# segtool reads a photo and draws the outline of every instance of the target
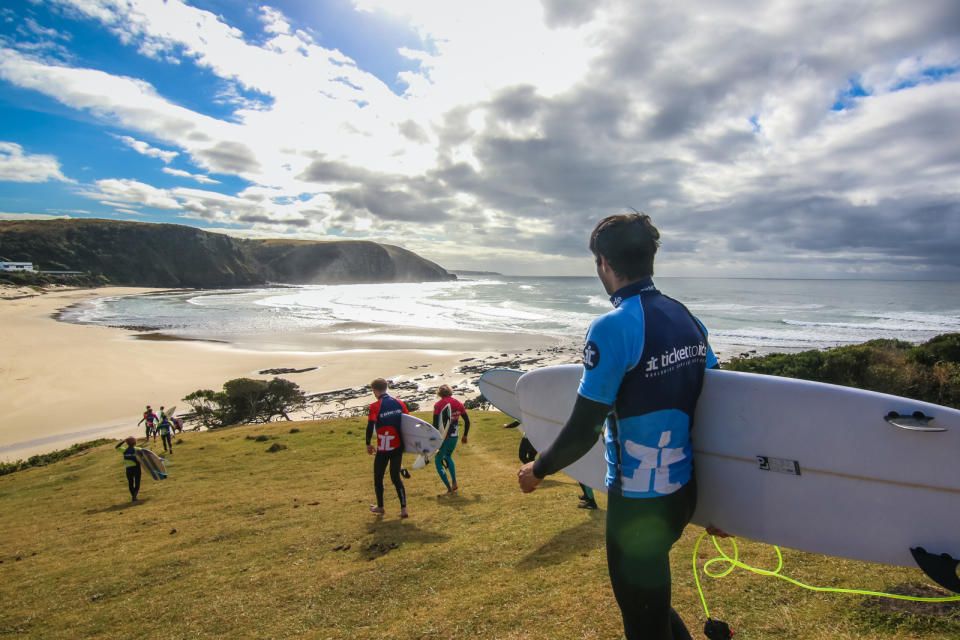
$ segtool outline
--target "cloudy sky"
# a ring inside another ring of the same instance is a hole
[[[513,274],[590,275],[587,235],[598,218],[633,208],[649,213],[663,233],[658,274],[700,276],[960,278],[960,4],[955,0],[761,0],[483,0],[277,0],[264,4],[238,0],[6,0],[0,7],[0,218],[67,216],[178,223],[245,236],[323,239],[361,238],[401,245],[452,269],[484,269]]]

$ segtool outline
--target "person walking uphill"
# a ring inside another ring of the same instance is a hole
[[[136,455],[136,438],[131,435],[116,445],[115,450],[126,445],[123,454],[129,490],[131,494],[132,501],[137,501],[137,496],[140,488],[141,480],[141,467]]]
[[[366,446],[369,455],[375,455],[374,464],[374,485],[377,505],[370,505],[370,511],[377,514],[384,514],[384,476],[388,465],[390,470],[390,478],[396,489],[401,508],[400,518],[408,517],[405,489],[401,477],[401,468],[403,449],[401,434],[401,415],[410,413],[405,404],[387,394],[388,384],[384,378],[376,378],[370,385],[377,402],[370,404],[366,434]],[[370,443],[375,432],[377,440],[376,447]]]
[[[148,404],[144,413],[140,421],[137,424],[138,427],[141,423],[145,423],[146,431],[146,440],[148,440],[153,432],[155,423],[159,419]]]
[[[588,330],[583,355],[584,370],[573,410],[553,445],[517,472],[522,491],[531,493],[545,476],[557,472],[587,453],[603,429],[606,445],[608,505],[606,520],[607,565],[614,594],[620,608],[627,639],[691,639],[682,620],[672,608],[669,552],[694,513],[696,495],[690,432],[706,369],[719,365],[709,345],[705,328],[682,304],[660,293],[653,284],[653,259],[659,244],[659,233],[645,214],[607,216],[594,227],[589,243],[599,277],[615,309],[595,319]]]
[[[459,439],[458,422],[461,416],[464,422],[463,443],[467,444],[468,434],[470,427],[470,420],[466,410],[461,402],[452,396],[452,388],[448,385],[441,385],[436,392],[440,399],[434,404],[433,427],[440,429],[440,415],[445,406],[449,406],[451,413],[450,423],[444,440],[434,458],[435,466],[440,477],[447,489],[447,493],[453,493],[459,488],[456,479],[455,466],[452,455]],[[444,470],[444,465],[449,471],[450,476],[449,481]]]
[[[164,452],[173,453],[172,444],[173,424],[166,414],[161,411],[161,416],[160,421],[156,429],[160,434]]]

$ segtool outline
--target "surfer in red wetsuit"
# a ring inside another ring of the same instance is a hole
[[[377,505],[370,505],[370,511],[376,514],[384,514],[384,476],[388,465],[390,470],[390,478],[396,489],[401,508],[400,518],[408,517],[405,489],[401,477],[401,468],[403,449],[401,434],[401,415],[410,413],[405,404],[387,394],[388,382],[382,378],[376,378],[370,385],[377,402],[370,404],[366,434],[366,443],[368,455],[374,455],[374,482]],[[376,446],[370,443],[375,432],[377,440]]]
[[[154,425],[158,420],[158,416],[153,411],[149,405],[147,405],[143,416],[139,422],[138,420],[137,427],[142,423],[145,423],[146,429],[146,440],[148,440],[154,431]]]
[[[455,467],[452,455],[459,438],[458,424],[459,418],[463,417],[464,427],[462,442],[466,445],[470,426],[470,420],[466,410],[461,402],[452,396],[453,391],[449,385],[444,384],[438,388],[437,393],[440,399],[434,404],[433,427],[440,429],[440,415],[444,407],[450,406],[451,414],[450,423],[444,440],[434,459],[437,472],[447,489],[447,493],[454,493],[458,488]],[[449,471],[449,481],[444,470],[445,466]]]

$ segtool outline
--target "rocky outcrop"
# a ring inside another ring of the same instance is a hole
[[[365,241],[316,242],[277,240],[246,240],[245,249],[261,267],[268,281],[296,284],[328,284],[431,281],[449,280],[457,278],[438,265],[400,247]]]

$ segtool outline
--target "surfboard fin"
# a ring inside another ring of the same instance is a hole
[[[945,553],[937,555],[929,553],[922,546],[909,549],[916,563],[927,576],[942,587],[956,593],[960,593],[960,578],[957,573],[957,568],[960,561]]]

